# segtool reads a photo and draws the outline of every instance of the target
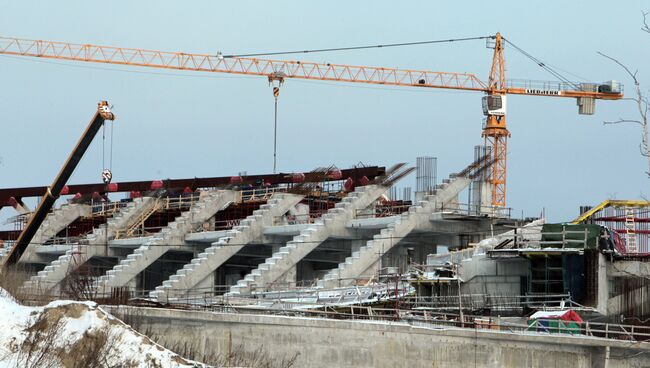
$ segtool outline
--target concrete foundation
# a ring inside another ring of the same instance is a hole
[[[611,340],[597,338],[505,332],[486,330],[458,329],[438,329],[412,326],[404,323],[385,323],[365,321],[349,321],[262,315],[234,314],[128,307],[105,307],[111,312],[137,323],[136,329],[150,333],[156,341],[167,347],[180,346],[191,346],[200,354],[237,352],[250,355],[263,349],[272,359],[283,360],[296,356],[296,367],[460,367],[464,368],[473,367],[647,367],[650,363],[650,344]],[[605,362],[605,350],[610,348],[609,361]]]

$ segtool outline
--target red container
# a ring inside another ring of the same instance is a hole
[[[360,186],[364,186],[369,184],[370,180],[365,176],[362,176],[364,177],[360,178],[358,183]]]
[[[343,187],[346,192],[349,192],[353,190],[354,188],[354,180],[350,177],[345,180]]]
[[[327,177],[332,180],[339,180],[342,178],[342,174],[341,170],[337,169],[332,169],[334,170],[330,170],[327,174]]]
[[[161,189],[164,185],[162,180],[154,180],[154,182],[153,180],[150,187],[152,191],[153,190]]]
[[[10,197],[7,201],[8,204],[14,208],[17,208],[18,206],[18,202],[14,197]]]
[[[109,183],[107,186],[108,193],[109,192],[117,192],[118,190],[118,183]]]
[[[292,183],[301,183],[305,181],[305,177],[304,173],[294,173],[291,175],[291,179]]]

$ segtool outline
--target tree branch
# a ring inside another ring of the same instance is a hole
[[[629,68],[618,60],[599,51],[597,51],[598,54],[604,57],[609,59],[617,64],[623,68],[630,76],[633,80],[636,86],[640,85],[636,77],[638,70],[633,73],[631,71]]]
[[[606,125],[612,124],[629,123],[636,123],[640,125],[642,125],[644,124],[640,121],[636,120],[622,119],[622,118],[616,121],[604,121],[603,124]]]
[[[647,96],[642,92],[640,84],[637,78],[638,69],[632,72],[628,67],[618,60],[601,52],[597,51],[598,54],[612,61],[625,70],[632,79],[635,85],[635,91],[636,97],[632,99],[636,102],[640,120],[625,119],[621,118],[616,121],[604,121],[603,125],[626,123],[635,123],[640,125],[642,129],[641,142],[639,145],[640,154],[648,159],[648,167],[650,167],[650,129],[648,125],[648,114],[650,110],[650,101]],[[643,21],[642,31],[650,34],[650,27],[648,18],[649,12],[642,11]],[[646,173],[650,179],[650,171],[646,171]]]

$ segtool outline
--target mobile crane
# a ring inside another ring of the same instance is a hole
[[[5,257],[4,267],[14,264],[19,260],[56,201],[64,187],[96,135],[107,119],[111,121],[116,118],[111,111],[107,101],[100,101],[96,112],[71,153],[51,185],[47,189],[40,202],[36,210],[29,219],[25,227],[16,240],[14,245]]]

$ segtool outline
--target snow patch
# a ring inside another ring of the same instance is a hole
[[[98,351],[105,353],[107,365],[134,368],[158,367],[165,368],[208,367],[200,363],[184,359],[175,353],[155,343],[145,336],[140,334],[118,319],[110,315],[95,303],[59,300],[42,307],[30,307],[21,305],[7,292],[0,287],[0,314],[2,318],[0,325],[0,368],[11,368],[24,365],[27,354],[25,348],[34,340],[38,352],[43,352],[53,363],[52,367],[67,367],[66,361],[79,349],[88,347],[100,336],[104,336],[105,342]]]

